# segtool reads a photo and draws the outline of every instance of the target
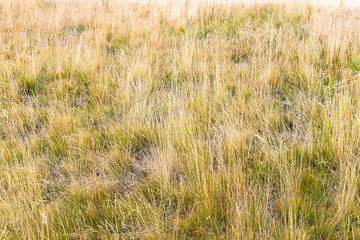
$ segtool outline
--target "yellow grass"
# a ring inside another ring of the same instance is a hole
[[[345,9],[328,9],[307,4],[196,4],[189,2],[168,4],[100,1],[26,1],[1,2],[0,14],[0,239],[360,239],[359,175],[360,127],[360,86],[358,74],[360,70],[360,18],[358,12]]]

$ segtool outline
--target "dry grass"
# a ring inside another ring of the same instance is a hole
[[[0,239],[353,239],[360,238],[359,176],[360,126],[360,64],[359,59],[360,47],[359,14],[345,9],[331,10],[304,4],[294,5],[188,4],[140,4],[128,2],[89,1],[85,3],[44,1],[16,1],[1,3],[0,22]]]

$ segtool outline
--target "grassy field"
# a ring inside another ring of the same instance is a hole
[[[305,4],[261,4],[195,4],[190,2],[169,4],[96,1],[77,2],[39,1],[24,1],[0,2],[0,239],[348,239],[360,239],[360,154],[360,14],[346,9],[328,9]]]

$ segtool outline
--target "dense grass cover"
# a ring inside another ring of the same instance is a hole
[[[344,9],[327,9],[309,5],[195,4],[190,2],[167,4],[100,1],[69,2],[27,1],[1,2],[0,16],[0,239],[360,239],[359,175],[360,127],[360,48],[359,13]]]

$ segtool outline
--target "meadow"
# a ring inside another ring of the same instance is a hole
[[[122,1],[90,1],[14,0],[0,2],[0,239],[326,239],[360,239],[360,233],[360,161],[360,18],[359,11],[343,7],[330,9],[305,3],[297,4],[195,3],[190,1],[169,3]]]

